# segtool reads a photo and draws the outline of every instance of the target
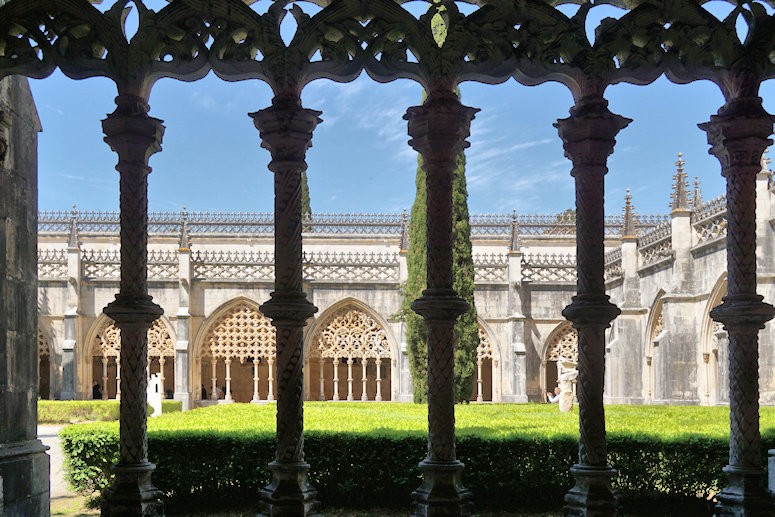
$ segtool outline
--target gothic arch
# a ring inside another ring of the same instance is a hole
[[[39,325],[37,332],[37,354],[38,360],[37,364],[38,380],[38,396],[42,399],[51,399],[51,381],[52,373],[51,362],[53,354],[51,341]]]
[[[501,385],[500,381],[502,369],[501,350],[488,323],[479,317],[478,322],[479,344],[477,348],[477,370],[472,399],[478,402],[489,401],[501,401]]]
[[[699,353],[700,375],[699,383],[700,391],[699,396],[703,404],[711,405],[728,403],[728,383],[727,348],[728,342],[727,333],[722,324],[713,320],[710,316],[710,312],[713,308],[722,303],[723,299],[727,292],[727,275],[725,271],[719,278],[711,291],[707,304],[703,313]]]
[[[387,322],[365,303],[353,298],[346,298],[332,305],[317,318],[307,334],[304,348],[306,381],[305,390],[308,399],[333,400],[390,400],[394,398],[392,388],[397,385],[397,345]]]
[[[93,397],[92,387],[95,383],[99,383],[103,399],[120,398],[120,330],[111,319],[103,314],[99,316],[87,333],[87,337],[78,349],[79,365],[81,370],[79,389],[80,395],[88,399]],[[159,373],[165,393],[170,394],[174,388],[175,333],[167,319],[163,316],[153,322],[148,331],[148,375]]]
[[[194,369],[193,382],[195,399],[215,401],[222,399],[226,401],[257,402],[262,399],[274,400],[276,396],[275,380],[275,362],[276,333],[270,319],[263,315],[257,303],[245,297],[238,297],[223,304],[207,318],[200,329],[194,348]]]
[[[646,326],[644,358],[645,365],[643,371],[643,394],[644,402],[648,404],[661,398],[661,358],[659,348],[659,344],[667,335],[664,325],[664,302],[663,298],[665,291],[660,289],[656,296],[649,312],[649,318]]]
[[[557,383],[557,363],[560,357],[564,357],[574,362],[578,363],[578,334],[575,328],[568,322],[562,322],[550,333],[544,345],[543,349],[541,365],[542,369],[541,376],[541,380],[542,384],[541,389],[542,393],[553,390]]]

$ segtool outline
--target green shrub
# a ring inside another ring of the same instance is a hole
[[[426,406],[409,404],[355,404],[309,403],[305,405],[305,454],[311,466],[310,479],[324,504],[334,502],[351,507],[405,508],[422,478],[417,465],[426,455]],[[158,465],[153,477],[154,484],[166,493],[171,513],[191,508],[232,508],[247,501],[258,501],[258,492],[271,480],[267,466],[274,456],[274,405],[233,404],[168,415],[149,421],[149,459]],[[577,415],[558,415],[556,405],[494,405],[457,406],[458,458],[466,465],[462,483],[474,493],[478,509],[494,511],[516,508],[557,509],[573,481],[567,469],[577,461]],[[726,464],[728,451],[727,408],[667,408],[614,406],[607,408],[609,455],[612,466],[620,471],[614,484],[625,502],[671,498],[709,498],[724,483],[721,468]],[[118,425],[112,423],[69,426],[61,433],[65,453],[69,459],[70,479],[84,493],[109,484],[109,465],[118,460]],[[761,411],[765,449],[775,447],[775,413],[766,407]]]
[[[120,402],[116,400],[38,400],[38,423],[49,424],[74,423],[92,421],[115,421],[119,419],[119,410]],[[162,400],[162,413],[181,412],[182,408],[182,402],[173,400]]]

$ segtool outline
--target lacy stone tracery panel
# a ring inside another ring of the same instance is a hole
[[[553,338],[549,345],[547,356],[547,361],[560,361],[560,357],[576,363],[578,362],[578,335],[576,329],[568,325]]]
[[[338,359],[339,358],[370,358],[379,359],[390,358],[390,346],[385,332],[381,325],[372,317],[356,308],[345,308],[338,311],[331,317],[330,321],[320,332],[313,342],[317,345],[317,352],[322,357]]]
[[[166,326],[160,320],[156,320],[148,331],[148,359],[154,358],[173,357],[175,356],[174,342]],[[111,357],[119,358],[121,345],[120,330],[114,323],[110,323],[101,331],[97,334],[94,346],[93,356],[106,358]]]
[[[214,358],[247,360],[275,358],[276,339],[275,330],[270,320],[253,307],[243,303],[232,308],[217,321],[208,332],[205,343],[204,355]]]

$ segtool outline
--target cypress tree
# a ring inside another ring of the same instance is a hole
[[[411,302],[420,297],[426,286],[427,242],[426,179],[422,156],[418,155],[418,165],[416,175],[416,195],[411,211],[411,216],[409,224],[409,244],[407,252],[407,280],[404,290],[404,296],[402,312],[405,320],[407,348],[413,382],[413,400],[418,403],[427,401],[427,329],[423,318],[410,309]]]
[[[457,320],[455,327],[455,394],[457,402],[466,402],[471,398],[476,369],[476,350],[479,344],[477,314],[474,302],[474,269],[472,253],[465,172],[465,157],[462,153],[458,156],[453,181],[453,248],[454,288],[460,297],[469,303],[470,309]],[[416,197],[412,207],[409,234],[410,239],[407,260],[408,277],[404,292],[403,313],[406,325],[406,340],[413,382],[414,402],[427,402],[427,329],[423,318],[412,311],[410,307],[411,302],[420,297],[426,286],[427,242],[426,177],[421,156],[418,156],[418,166],[416,176]]]
[[[301,198],[302,207],[302,220],[309,218],[311,215],[311,209],[309,189],[308,184],[308,180],[306,171],[302,171],[301,180],[301,193],[302,199]]]

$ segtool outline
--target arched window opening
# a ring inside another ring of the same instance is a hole
[[[663,305],[660,299],[655,308],[651,323],[651,327],[648,333],[648,341],[646,345],[645,366],[644,400],[647,404],[652,402],[661,398],[662,379],[660,367],[661,362],[659,348],[660,344],[667,334],[664,325]]]
[[[38,387],[38,396],[42,399],[47,399],[51,398],[50,381],[51,370],[50,365],[50,346],[47,339],[40,329],[38,329],[37,336],[38,364],[38,374],[39,378]]]
[[[375,319],[357,308],[347,307],[334,312],[313,338],[310,353],[311,358],[308,369],[310,377],[310,398],[322,400],[391,400],[391,360],[390,345],[385,331]]]
[[[249,304],[240,303],[227,311],[215,321],[206,334],[201,356],[201,374],[200,399],[214,401],[221,400],[243,402],[258,402],[262,400],[274,400],[276,395],[274,363],[276,346],[276,334],[270,320]]]
[[[120,360],[120,352],[121,344],[120,329],[111,322],[98,333],[95,339],[92,355],[92,397],[96,398],[120,400],[121,395],[120,388],[121,369]],[[174,342],[165,324],[160,320],[156,320],[149,329],[147,335],[148,344],[147,369],[147,378],[154,374],[159,375],[165,397],[172,398],[174,387]]]
[[[558,384],[558,364],[562,358],[571,363],[578,364],[578,335],[576,329],[567,323],[558,331],[550,339],[547,349],[545,361],[545,385],[546,391],[552,391]]]
[[[478,329],[479,339],[479,344],[477,348],[477,359],[476,382],[474,385],[471,400],[478,402],[493,401],[493,382],[494,378],[493,371],[493,346],[488,334],[480,324]]]

